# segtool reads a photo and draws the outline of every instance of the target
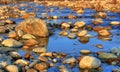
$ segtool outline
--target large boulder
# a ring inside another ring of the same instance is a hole
[[[21,30],[28,34],[32,34],[40,37],[47,37],[49,35],[48,30],[46,26],[46,24],[43,20],[36,18],[28,18],[26,19],[20,23],[19,24],[15,29],[16,31]]]
[[[79,67],[83,69],[86,68],[97,68],[101,65],[101,61],[98,59],[94,57],[90,56],[85,56],[80,60]]]

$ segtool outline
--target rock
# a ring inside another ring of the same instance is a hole
[[[101,12],[97,13],[98,16],[102,18],[106,18],[107,16],[108,15],[104,12]]]
[[[88,68],[97,68],[101,65],[101,61],[98,59],[94,57],[90,56],[85,56],[80,60],[79,65],[79,67],[83,69]]]
[[[94,25],[102,24],[103,22],[104,21],[100,18],[96,18],[98,19],[95,19],[92,21]]]
[[[58,16],[53,16],[53,19],[56,19],[54,20],[58,19]]]
[[[92,52],[89,50],[80,50],[80,53],[83,54],[90,54]]]
[[[31,39],[27,40],[24,44],[26,46],[30,47],[35,45],[39,43],[37,41],[33,39]]]
[[[35,60],[29,64],[30,69],[31,68],[40,61],[36,60]]]
[[[116,55],[111,53],[106,53],[104,52],[100,54],[99,55],[98,57],[102,59],[110,59],[117,58],[117,56]]]
[[[0,26],[4,26],[5,24],[4,20],[3,22],[0,22]]]
[[[52,52],[44,52],[46,53],[41,53],[40,56],[51,57],[52,57]]]
[[[24,45],[20,42],[14,39],[7,39],[2,42],[2,43],[4,46],[11,47],[20,47]]]
[[[83,36],[87,35],[87,30],[83,30],[79,32],[78,32],[77,36],[79,37],[83,37]]]
[[[19,72],[19,71],[16,65],[8,65],[6,68],[7,71],[10,72]]]
[[[58,35],[67,36],[68,34],[68,32],[64,31],[62,31],[58,33],[60,34]]]
[[[99,31],[98,30],[98,35],[103,36],[109,36],[110,35],[109,31],[108,31],[104,29]]]
[[[114,68],[113,67],[112,72],[120,72],[120,69]]]
[[[75,15],[69,14],[68,17],[70,19],[75,19],[77,17]]]
[[[78,32],[78,29],[72,28],[74,29],[70,29],[71,34],[72,33],[74,33]]]
[[[77,10],[76,13],[79,14],[83,14],[84,12],[84,10],[80,9],[81,10]]]
[[[8,24],[12,24],[14,22],[11,20],[6,20],[7,25]]]
[[[66,23],[63,22],[61,25],[61,28],[64,29],[69,29],[70,27],[70,25]]]
[[[8,37],[12,38],[16,38],[17,37],[17,33],[15,31],[11,31],[10,33],[9,31]]]
[[[99,48],[103,48],[103,45],[101,44],[97,44],[96,47]]]
[[[49,66],[48,63],[43,62],[36,64],[34,67],[35,69],[39,71],[46,70],[47,70]]]
[[[89,37],[79,37],[79,41],[82,43],[86,43],[89,42]]]
[[[84,27],[86,23],[83,21],[79,21],[81,22],[76,22],[74,25],[75,27],[80,28]]]
[[[110,24],[113,25],[120,25],[120,22],[118,21],[111,21]]]
[[[25,66],[29,64],[29,62],[21,59],[19,59],[15,61],[15,64],[22,65],[20,66]]]
[[[22,39],[36,39],[35,36],[34,36],[30,34],[26,34],[22,36]]]
[[[37,72],[37,70],[33,69],[27,69],[27,71],[25,72]]]
[[[77,60],[73,57],[67,57],[63,59],[63,63],[67,63],[68,64],[77,62],[75,61]]]
[[[72,33],[71,32],[68,36],[68,38],[73,39],[77,38],[76,37],[76,34]]]
[[[17,33],[18,36],[21,37],[25,34],[24,33],[22,30],[18,30]]]
[[[42,56],[41,56],[37,59],[43,62],[48,62],[48,59],[46,57]]]
[[[28,52],[26,54],[25,52],[24,58],[26,59],[30,59],[31,54]]]
[[[17,52],[12,52],[11,51],[10,56],[15,59],[19,59],[23,57]]]
[[[2,34],[6,32],[6,30],[4,26],[0,26],[0,34]]]
[[[0,61],[0,68],[5,68],[7,66],[7,62],[2,61],[1,63]]]
[[[46,52],[46,48],[44,47],[37,47],[39,48],[35,48],[32,50],[33,52],[42,53]]]
[[[116,47],[118,48],[111,48],[110,51],[118,56],[120,56],[120,47]]]
[[[59,66],[60,72],[70,72],[68,68],[67,69],[64,65],[60,65],[62,66]]]
[[[40,37],[45,37],[49,35],[48,32],[48,28],[47,30],[46,23],[44,21],[37,18],[29,18],[27,19],[26,19],[20,23],[19,24],[16,28],[15,30],[17,30],[15,31],[21,30],[26,33],[28,34],[32,34]]]
[[[97,26],[92,29],[97,32],[104,29],[103,28],[102,26]]]

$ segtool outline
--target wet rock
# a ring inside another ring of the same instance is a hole
[[[0,72],[6,72],[2,69],[0,69]]]
[[[20,42],[14,39],[7,39],[2,42],[2,43],[4,46],[11,47],[20,47],[24,45]]]
[[[37,59],[43,62],[48,62],[48,59],[46,57],[42,56],[41,56]]]
[[[97,13],[98,16],[102,18],[106,18],[107,16],[108,15],[104,12],[101,12]]]
[[[60,67],[59,65],[60,72],[70,72],[68,68],[63,65],[61,65]]]
[[[103,28],[102,26],[97,26],[92,29],[97,32],[104,29]]]
[[[2,34],[6,32],[5,27],[4,26],[0,26],[0,33]]]
[[[63,63],[67,63],[68,64],[77,62],[75,61],[77,60],[73,57],[67,57],[63,59]]]
[[[6,20],[7,25],[8,24],[12,24],[13,22],[14,21],[7,19],[9,20]]]
[[[98,59],[94,57],[90,56],[85,56],[80,60],[79,65],[79,67],[83,69],[88,68],[97,68],[101,65],[101,61]]]
[[[0,26],[4,26],[5,24],[5,22],[0,22]]]
[[[118,21],[111,21],[110,24],[113,25],[120,25],[120,22]]]
[[[0,61],[0,68],[4,68],[8,65],[7,62],[2,61],[1,63]]]
[[[100,18],[96,18],[98,19],[95,19],[92,21],[94,25],[102,24],[103,22],[104,21]]]
[[[30,69],[31,68],[36,64],[38,63],[38,60],[35,60],[29,64]]]
[[[62,31],[58,33],[60,34],[58,35],[67,36],[68,34],[68,32],[66,31]]]
[[[19,59],[15,61],[15,64],[22,65],[20,66],[25,66],[29,64],[29,62],[21,59]]]
[[[89,37],[79,37],[79,41],[82,43],[86,43],[89,42]]]
[[[72,28],[74,29],[70,29],[71,34],[72,33],[74,33],[78,32],[78,29]]]
[[[54,20],[58,19],[58,16],[53,16],[53,19],[56,19]]]
[[[101,44],[97,44],[96,47],[99,48],[103,48],[103,45]]]
[[[87,34],[87,30],[83,30],[79,32],[78,32],[77,36],[80,37],[82,37],[86,35]]]
[[[19,59],[22,58],[20,54],[17,52],[12,52],[11,51],[10,56],[15,59]]]
[[[25,34],[24,33],[22,30],[18,30],[17,33],[18,36],[21,37]]]
[[[25,60],[26,59],[30,59],[31,54],[28,52],[24,55]]]
[[[120,47],[116,47],[118,48],[111,48],[110,51],[118,56],[120,56]]]
[[[26,46],[30,47],[35,45],[39,43],[37,41],[33,39],[31,39],[27,40],[24,44]]]
[[[73,19],[77,17],[76,16],[71,14],[69,14],[68,17],[69,19]]]
[[[73,39],[77,38],[76,37],[76,34],[72,33],[71,32],[68,36],[68,38]]]
[[[48,69],[49,65],[48,63],[43,62],[36,64],[34,67],[35,69],[39,71],[46,70]]]
[[[90,54],[92,52],[89,50],[80,50],[80,53],[83,54]]]
[[[25,72],[37,72],[37,70],[33,69],[27,69],[27,71]]]
[[[101,36],[109,36],[110,35],[109,31],[103,29],[103,30],[98,31],[98,34]]]
[[[18,67],[15,65],[8,65],[6,68],[7,71],[10,72],[19,72]]]
[[[104,52],[100,54],[99,55],[98,57],[102,59],[108,59],[113,58],[117,58],[117,56],[116,55],[111,53],[106,53]]]
[[[74,25],[75,27],[80,28],[84,27],[86,23],[83,21],[79,21],[81,22],[76,22]]]
[[[21,30],[26,33],[28,34],[32,34],[40,37],[45,37],[49,35],[48,32],[48,28],[47,30],[46,23],[44,21],[37,18],[30,18],[26,19],[19,24],[16,28],[16,31]]]
[[[26,34],[22,36],[22,39],[35,39],[35,36],[34,36],[30,34]]]
[[[83,14],[84,12],[84,10],[82,9],[78,10],[75,12],[78,14]]]
[[[52,52],[44,52],[46,53],[41,53],[40,56],[51,57],[52,57]]]
[[[46,52],[46,48],[44,47],[37,47],[39,48],[35,48],[32,50],[33,52],[42,53]]]
[[[67,23],[62,23],[61,26],[62,29],[69,29],[70,27],[71,26]]]
[[[15,31],[11,31],[10,33],[9,31],[8,37],[12,38],[16,38],[17,37],[17,33]]]

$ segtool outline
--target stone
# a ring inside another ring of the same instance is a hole
[[[37,41],[33,39],[31,39],[27,40],[24,44],[24,46],[26,46],[30,47],[38,44],[38,42]]]
[[[17,37],[17,33],[15,31],[11,31],[10,33],[9,31],[8,37],[12,38],[16,38]]]
[[[33,69],[27,69],[27,71],[25,72],[37,72],[37,70]]]
[[[39,71],[46,70],[48,69],[49,65],[48,63],[43,62],[36,64],[34,67],[35,69]]]
[[[94,25],[102,24],[103,22],[104,21],[100,18],[96,18],[98,19],[95,19],[92,21]]]
[[[6,68],[7,71],[10,72],[19,72],[18,67],[15,65],[8,65]]]
[[[83,69],[90,68],[97,68],[101,65],[101,61],[98,59],[94,57],[90,56],[85,56],[80,60],[79,65],[79,67]]]
[[[8,24],[12,24],[13,22],[14,21],[7,19],[9,20],[6,20],[7,25]]]
[[[31,54],[28,52],[26,54],[25,52],[24,58],[26,59],[30,59]]]
[[[90,54],[92,52],[89,50],[80,50],[80,53],[83,54]]]
[[[17,52],[12,52],[11,51],[10,56],[15,59],[19,59],[23,57]]]
[[[87,35],[87,30],[83,30],[77,33],[78,38],[79,37],[85,37],[83,36]]]
[[[100,53],[98,57],[102,59],[110,59],[117,58],[117,56],[116,55],[111,53],[107,53],[103,52],[104,53]]]
[[[80,28],[84,27],[86,23],[83,21],[77,22],[79,21],[75,22],[74,26],[78,28]]]
[[[16,31],[21,30],[25,33],[30,34],[32,34],[36,36],[43,37],[47,37],[49,35],[48,30],[46,26],[46,25],[45,21],[41,20],[37,18],[30,18],[26,19],[20,23],[18,25],[15,29]]]
[[[103,28],[102,26],[97,26],[92,29],[97,32],[104,29]]]
[[[25,34],[24,33],[22,30],[18,30],[17,33],[18,36],[21,37]]]
[[[0,69],[1,67],[4,68],[8,65],[7,62],[2,61],[1,63],[0,61]]]
[[[45,53],[41,53],[40,56],[48,57],[52,57],[52,55],[53,57],[52,52],[43,52]]]
[[[64,23],[61,24],[61,28],[64,29],[69,29],[70,28],[70,24],[62,22]]]
[[[77,10],[76,13],[79,14],[83,14],[84,12],[84,10],[80,9],[81,10]]]
[[[6,30],[4,26],[0,26],[0,34],[2,34],[6,32]]]
[[[63,36],[67,36],[68,34],[68,32],[66,31],[63,31],[59,32],[59,35]]]
[[[54,20],[58,19],[58,16],[53,16],[53,19],[56,19]]]
[[[107,30],[103,29],[103,30],[98,31],[98,35],[103,36],[109,36],[110,34],[111,33]]]
[[[59,65],[60,72],[70,72],[68,68],[63,65],[61,65],[60,67]]]
[[[63,59],[63,63],[67,63],[68,64],[77,62],[75,61],[77,60],[73,57],[67,57]]]
[[[71,33],[75,33],[78,32],[78,29],[73,28],[71,29],[70,30]]]
[[[120,22],[118,21],[112,21],[111,20],[110,25],[120,25]]]
[[[88,43],[89,41],[89,37],[79,37],[79,39],[78,40],[82,43]]]
[[[2,43],[4,46],[11,47],[20,47],[24,45],[20,42],[14,39],[7,39],[2,42]]]
[[[120,56],[120,47],[115,47],[110,49],[111,53],[113,53],[117,55],[118,56]]]
[[[99,48],[103,48],[103,45],[101,44],[97,44],[96,47]]]
[[[98,12],[97,15],[102,18],[106,18],[107,16],[108,15],[104,12]]]
[[[39,59],[38,60],[42,61],[43,62],[48,62],[48,59],[46,57],[42,56],[41,56],[37,58]]]
[[[35,48],[32,50],[33,52],[42,53],[46,52],[46,48],[44,47],[37,47],[39,48]]]
[[[76,37],[76,34],[72,33],[71,32],[68,36],[68,38],[73,39],[77,38]]]
[[[30,34],[26,34],[22,36],[22,39],[36,39],[36,37]]]
[[[20,65],[25,66],[29,64],[29,62],[22,59],[19,59],[15,61],[15,65],[16,64]]]

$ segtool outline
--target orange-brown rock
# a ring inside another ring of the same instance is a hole
[[[49,35],[48,30],[46,26],[46,25],[45,21],[41,20],[37,18],[29,18],[27,19],[26,19],[19,24],[16,28],[16,31],[21,30],[25,33],[30,34],[32,34],[36,36],[43,37],[47,37]]]
[[[101,26],[97,26],[92,29],[97,32],[103,29],[103,27]]]
[[[33,39],[29,39],[31,40],[27,40],[24,44],[26,46],[30,47],[35,45],[39,43],[35,40]]]

